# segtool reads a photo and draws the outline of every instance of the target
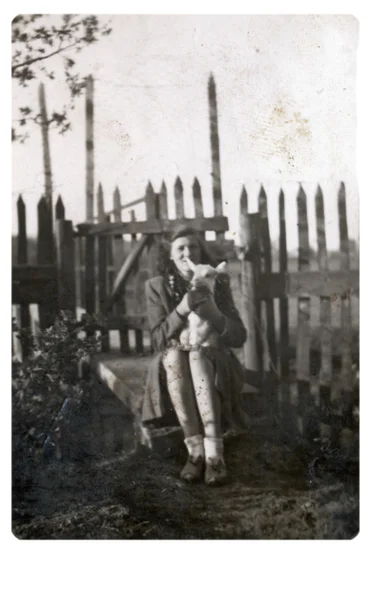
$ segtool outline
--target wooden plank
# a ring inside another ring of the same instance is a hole
[[[320,316],[321,338],[321,364],[320,381],[321,385],[330,386],[332,379],[332,353],[331,330],[331,296],[333,293],[320,294]],[[316,222],[318,251],[317,253],[318,267],[321,272],[328,274],[329,268],[327,249],[325,224],[324,209],[324,203],[322,189],[318,186],[315,197],[316,213]]]
[[[199,182],[197,178],[195,177],[192,187],[193,200],[194,204],[195,212],[195,219],[204,219],[204,214],[202,200],[202,196],[201,187]],[[206,240],[206,233],[200,231],[199,236],[202,240]]]
[[[106,310],[109,310],[115,300],[120,293],[122,288],[125,284],[128,277],[143,251],[151,241],[150,236],[146,236],[144,235],[136,246],[127,257],[124,262],[117,276],[116,276],[112,292],[110,296],[107,301]]]
[[[114,236],[113,245],[113,256],[115,271],[117,273],[124,259],[124,245],[123,241],[122,234],[118,234],[120,235]],[[121,223],[122,220],[121,215],[121,197],[119,189],[116,187],[114,191],[113,200],[114,209],[113,214],[115,223]]]
[[[261,242],[263,265],[263,272],[268,275],[272,272],[272,264],[271,247],[267,203],[267,197],[263,186],[261,186],[258,199],[260,218],[260,226]],[[275,326],[274,311],[274,307],[273,300],[268,299],[264,301],[266,306],[267,345],[269,356],[269,370],[277,374],[277,352]]]
[[[86,133],[85,145],[86,147],[86,222],[93,222],[94,212],[94,96],[94,85],[92,76],[88,76],[86,82],[85,111]]]
[[[146,313],[136,314],[129,314],[117,315],[113,313],[105,314],[107,323],[107,329],[112,330],[123,330],[128,329],[137,330],[141,330],[143,331],[148,330],[148,317]],[[99,324],[93,325],[86,326],[86,330],[90,332],[100,328]],[[83,325],[83,320],[77,324]]]
[[[328,296],[332,298],[346,294],[355,295],[359,295],[359,271],[354,270],[347,272],[339,271],[317,272],[313,271],[307,272],[274,273],[261,275],[259,287],[257,291],[258,298],[262,300],[267,300],[277,298],[309,296],[317,297],[324,296]]]
[[[45,197],[42,197],[37,206],[38,220],[37,253],[37,260],[39,264],[53,264],[54,260],[54,242],[52,232],[52,225],[47,201]],[[58,308],[54,299],[49,301],[47,296],[45,301],[39,307],[39,326],[42,329],[52,326],[56,312]]]
[[[19,265],[23,264],[27,264],[28,260],[27,234],[26,215],[26,208],[22,196],[19,196],[17,203],[18,229],[17,244],[17,262]],[[27,302],[21,302],[16,308],[16,321],[19,327],[28,329],[31,325],[30,312],[29,307]],[[21,340],[16,341],[16,352],[23,360],[28,356],[30,347],[28,336],[24,336]],[[12,302],[15,303],[15,300],[19,300],[13,290],[12,297]],[[13,288],[14,286],[14,270],[13,268],[12,278]]]
[[[197,219],[187,218],[174,220],[162,219],[155,219],[144,221],[140,221],[120,223],[89,224],[85,223],[77,225],[78,235],[107,235],[130,234],[156,234],[171,233],[179,226],[185,226],[194,228],[197,232],[214,231],[228,231],[229,227],[227,217],[222,216],[205,218]]]
[[[74,250],[73,228],[72,221],[58,219],[56,222],[56,242],[57,254],[58,276],[58,305],[60,309],[71,311],[75,317],[76,306],[75,301],[75,273]]]
[[[107,238],[104,236],[98,236],[98,290],[99,308],[99,312],[102,313],[105,305],[107,294]],[[103,190],[101,184],[98,185],[97,200],[97,205],[98,219],[99,223],[106,223],[104,208],[104,203]]]
[[[245,368],[258,373],[258,365],[256,345],[255,324],[255,285],[253,261],[251,253],[251,242],[250,219],[248,212],[247,195],[245,188],[243,188],[240,199],[240,238],[243,243],[239,257],[241,261],[241,294],[243,299],[242,304],[241,317],[246,327],[248,334],[247,339],[243,347]]]
[[[320,434],[322,438],[328,438],[331,434],[330,424],[331,400],[332,366],[332,342],[331,319],[331,294],[320,294],[320,325],[321,347],[321,364],[319,380],[319,393],[321,417]],[[327,250],[323,195],[321,187],[318,185],[315,198],[317,241],[318,250],[317,255],[318,265],[319,271],[328,274],[329,268]]]
[[[18,304],[22,305],[37,304],[43,307],[44,306],[49,307],[53,300],[55,307],[57,306],[58,292],[56,276],[55,278],[46,280],[29,280],[29,279],[22,281],[16,279],[12,281],[12,304],[14,305]],[[27,323],[27,317],[22,321]]]
[[[101,183],[98,184],[97,195],[97,206],[98,222],[101,223],[105,223],[104,199],[103,190]]]
[[[163,180],[159,194],[159,218],[162,219],[168,219],[168,210],[167,193],[167,189],[164,181]]]
[[[149,182],[146,189],[147,223],[152,220],[156,220],[158,223],[159,215],[159,198],[158,194],[155,194],[152,184]],[[147,247],[147,257],[149,273],[150,277],[154,276],[156,272],[156,246],[155,239],[151,238],[146,245]],[[131,223],[128,225],[136,226],[140,223]],[[136,233],[135,229],[129,232],[132,233]]]
[[[48,282],[56,279],[57,273],[57,269],[55,265],[46,265],[42,264],[38,265],[19,264],[12,267],[12,280],[20,283],[27,282],[35,282],[36,285],[41,282]]]
[[[127,209],[131,207],[136,206],[141,203],[145,203],[146,199],[145,197],[141,197],[141,198],[134,200],[125,204],[120,204],[120,213],[121,215],[121,211]],[[114,209],[105,213],[106,215],[110,215],[114,214],[117,209],[113,208]]]
[[[151,182],[149,181],[146,188],[145,194],[146,204],[147,222],[153,220],[158,219],[158,213],[156,209],[157,207],[155,199],[155,193]],[[133,231],[129,230],[124,233],[139,233],[139,231]]]
[[[26,209],[25,204],[21,195],[19,195],[17,203],[18,230],[17,243],[17,260],[16,258],[18,264],[27,264],[28,260],[27,234],[26,215]]]
[[[65,219],[65,208],[61,197],[59,194],[55,207],[55,219],[57,220],[61,219]]]
[[[298,298],[298,316],[297,337],[296,360],[296,371],[298,395],[299,407],[299,417],[301,424],[301,432],[305,438],[311,435],[308,431],[308,420],[307,416],[312,403],[310,392],[310,343],[311,339],[310,322],[310,298],[306,295],[300,295]],[[305,272],[309,271],[310,265],[310,254],[307,211],[307,198],[302,186],[300,186],[297,197],[299,248],[298,267],[300,272]]]
[[[301,293],[298,299],[298,327],[297,350],[297,379],[303,381],[309,381],[310,373],[310,300],[308,296]],[[307,201],[305,193],[301,185],[297,197],[298,219],[299,247],[298,267],[300,272],[308,272],[310,265],[310,255],[307,212]]]
[[[250,228],[251,242],[250,246],[253,265],[255,289],[257,293],[260,284],[261,270],[261,261],[260,238],[260,213],[249,213]],[[260,377],[262,377],[263,371],[263,345],[261,323],[261,300],[256,293],[255,301],[255,329],[256,349],[257,361]]]
[[[183,185],[179,176],[176,179],[174,186],[175,208],[176,219],[181,219],[185,218],[184,205],[183,189]]]
[[[343,425],[349,427],[352,422],[353,396],[352,392],[353,388],[352,361],[352,333],[351,306],[349,293],[341,295],[341,317],[342,351],[341,374],[343,392]],[[349,272],[350,268],[350,254],[347,219],[346,208],[346,192],[344,183],[342,182],[339,189],[338,196],[339,238],[340,236],[340,267],[344,272]]]
[[[195,176],[192,187],[193,198],[195,210],[195,215],[196,219],[200,219],[204,218],[204,214],[202,200],[202,196],[201,187],[198,179]]]
[[[287,380],[289,375],[289,323],[288,302],[287,293],[279,300],[280,320],[280,340],[279,344],[280,364],[280,373],[281,379]],[[288,271],[288,258],[286,232],[285,207],[285,198],[282,188],[279,195],[279,268],[280,274],[286,275]]]
[[[135,278],[134,291],[134,296],[136,300],[136,309],[141,311],[145,304],[144,289],[140,275],[139,260],[133,265],[132,274]],[[167,190],[164,182],[163,181],[159,196],[159,205],[160,215],[163,214],[167,217],[168,213],[167,198]],[[138,328],[131,325],[131,328],[134,329],[135,335],[135,349],[137,354],[143,354],[144,350],[143,339],[143,327]],[[131,247],[130,251],[133,251],[136,245],[136,235],[132,233],[131,240]],[[131,209],[130,214],[131,222],[135,221],[135,211]],[[127,352],[129,352],[129,338],[127,344]],[[145,329],[148,329],[148,324],[146,324]]]
[[[124,241],[122,235],[114,236],[113,243],[113,256],[115,271],[115,275],[116,277],[125,258],[124,249]],[[113,198],[114,210],[114,221],[119,224],[122,221],[121,214],[121,197],[119,189],[116,187]],[[120,349],[123,353],[127,353],[129,350],[129,342],[127,329],[121,330],[119,331],[120,341]],[[117,315],[125,313],[125,295],[122,289],[122,293],[115,303],[114,310]],[[114,278],[109,288],[111,294],[112,288],[113,290]]]
[[[243,184],[240,196],[240,214],[242,215],[244,214],[248,214],[248,195],[245,187]]]
[[[105,312],[105,307],[107,296],[108,256],[108,245],[112,239],[105,236],[98,236],[98,291],[99,313],[102,314]],[[99,223],[106,223],[108,218],[110,221],[110,216],[105,217],[103,189],[99,182],[97,196],[97,205],[98,219]],[[101,349],[103,353],[109,350],[109,342],[108,331],[102,328],[101,331]]]
[[[209,116],[210,136],[212,167],[212,184],[213,194],[214,214],[218,216],[223,214],[222,192],[221,177],[220,152],[219,144],[218,119],[216,88],[215,81],[213,75],[210,75],[208,86]],[[221,231],[216,230],[216,241],[221,244],[223,243],[224,235]]]
[[[53,264],[54,252],[54,247],[49,213],[46,198],[43,196],[40,200],[37,206],[38,220],[37,252],[37,259],[39,264]]]
[[[43,161],[45,196],[47,209],[50,222],[49,227],[50,232],[52,232],[52,196],[53,190],[51,161],[49,139],[49,127],[50,127],[47,113],[45,93],[45,87],[43,83],[39,83],[39,97],[40,119],[42,138]]]
[[[78,281],[76,289],[77,289],[77,306],[82,309],[86,309],[86,292],[85,269],[85,257],[86,237],[75,237],[76,253],[78,269],[77,278]]]
[[[85,304],[86,312],[91,315],[95,313],[95,238],[88,235],[85,239]]]

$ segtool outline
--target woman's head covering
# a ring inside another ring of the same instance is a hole
[[[196,236],[199,240],[198,236],[198,232],[193,228],[189,226],[185,225],[180,225],[174,230],[170,237],[170,241],[171,243],[175,241],[177,239],[181,237],[184,237],[192,235]]]

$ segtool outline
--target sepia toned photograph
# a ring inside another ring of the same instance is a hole
[[[20,14],[11,21],[12,128],[12,533],[18,540],[351,540],[359,534],[359,197],[356,172],[356,84],[359,23],[352,15],[154,15]]]

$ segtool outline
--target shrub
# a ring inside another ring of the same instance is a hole
[[[19,330],[13,321],[13,329],[20,339],[27,339],[30,350],[29,355],[23,360],[12,358],[12,424],[13,490],[28,484],[36,461],[42,455],[41,451],[49,432],[54,428],[62,407],[66,405],[66,401],[76,409],[82,407],[94,383],[92,376],[82,379],[78,375],[79,365],[99,348],[99,340],[95,334],[95,328],[103,323],[95,317],[87,317],[81,322],[77,322],[74,316],[70,313],[63,311],[58,314],[53,326],[40,332],[37,338],[28,329]]]

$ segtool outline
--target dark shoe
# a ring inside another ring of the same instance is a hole
[[[228,480],[228,473],[225,464],[220,458],[218,461],[208,462],[206,463],[205,476],[205,483],[210,486],[217,486],[225,484]]]
[[[189,456],[185,465],[180,474],[181,479],[187,482],[191,483],[200,481],[202,477],[204,466],[204,459],[201,455],[196,458]]]

